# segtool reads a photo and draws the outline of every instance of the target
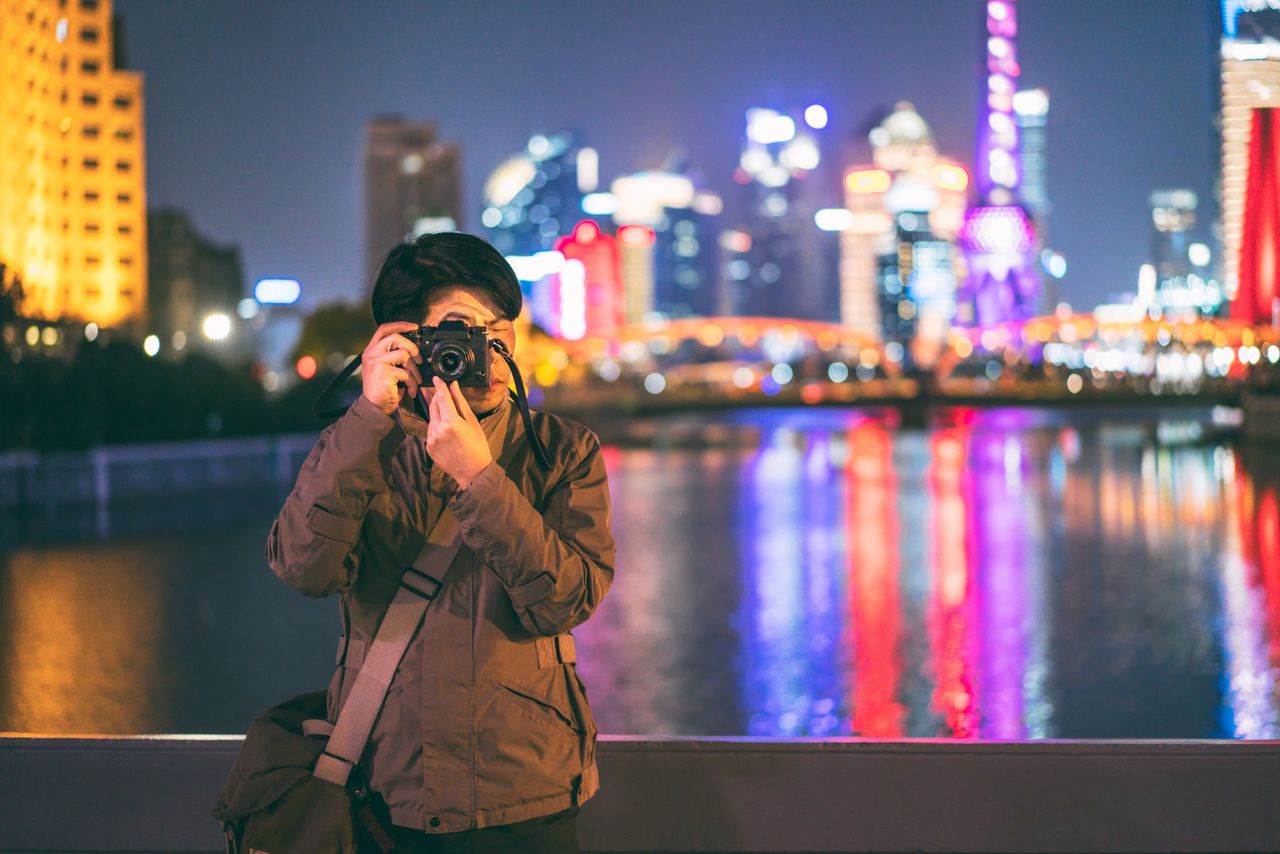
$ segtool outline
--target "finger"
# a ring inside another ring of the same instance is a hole
[[[408,322],[395,322],[380,325],[371,337],[368,344],[365,349],[365,352],[374,352],[381,346],[385,348],[385,344],[379,344],[387,335],[410,332],[417,328],[416,324]]]
[[[420,372],[418,366],[411,361],[405,364],[405,369],[409,372],[411,381],[409,385],[411,396],[415,397],[419,395],[419,390],[423,384]]]
[[[440,400],[440,410],[442,421],[446,423],[460,416],[453,403],[453,400],[448,387],[439,376],[432,376],[432,382],[436,392],[435,398]]]
[[[474,423],[477,419],[464,396],[457,381],[449,383],[448,387],[452,401],[459,414],[466,420]]]
[[[429,402],[429,414],[431,423],[438,426],[443,424],[443,417],[440,413],[441,395],[437,393],[433,394]]]
[[[397,334],[390,334],[383,338],[380,343],[380,348],[392,351],[399,350],[406,350],[412,353],[415,358],[420,357],[420,350],[416,343],[403,335]]]
[[[387,368],[388,375],[396,380],[397,383],[406,383],[409,379],[408,371],[403,368],[397,367],[393,365],[389,365]]]
[[[399,365],[412,364],[414,360],[413,354],[409,351],[405,349],[393,349],[395,350],[375,352],[370,358],[370,361],[377,363],[382,363],[390,365]]]

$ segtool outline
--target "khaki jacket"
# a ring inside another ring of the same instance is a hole
[[[550,474],[538,466],[512,403],[481,420],[492,445],[504,449],[465,491],[433,464],[426,451],[425,422],[403,409],[389,417],[361,395],[348,412],[322,432],[269,534],[266,551],[271,570],[288,584],[310,597],[340,593],[343,631],[328,699],[329,719],[334,721],[405,568],[411,565],[446,504],[458,521],[464,542],[396,673],[362,761],[373,788],[387,800],[394,823],[436,834],[516,822],[563,810],[592,796],[599,787],[594,755],[597,729],[576,667],[571,630],[591,616],[611,584],[615,564],[608,485],[599,440],[590,430],[570,420],[536,411],[532,419],[553,463]],[[495,442],[495,424],[504,432]]]

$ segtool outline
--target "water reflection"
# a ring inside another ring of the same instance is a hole
[[[1266,449],[1238,449],[1186,425],[1024,411],[955,411],[929,431],[906,430],[869,413],[777,411],[736,414],[727,436],[753,430],[759,439],[747,447],[607,448],[618,550],[616,585],[594,618],[577,630],[581,669],[604,732],[641,734],[994,738],[1181,737],[1272,738],[1280,737],[1280,473]],[[262,560],[262,542],[280,496],[215,496],[197,507],[107,508],[78,516],[59,509],[0,528],[6,547],[0,551],[0,730],[147,732],[241,731],[255,711],[290,694],[325,684],[337,625],[334,603],[304,599],[273,579]]]

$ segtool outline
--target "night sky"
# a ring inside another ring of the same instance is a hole
[[[480,232],[481,188],[492,168],[522,147],[531,133],[576,127],[599,152],[602,184],[623,173],[659,166],[671,148],[683,148],[734,212],[733,171],[747,107],[823,103],[832,114],[823,154],[846,167],[869,159],[865,133],[899,100],[911,100],[933,128],[941,153],[970,164],[982,34],[979,0],[925,0],[598,2],[268,2],[116,0],[124,19],[128,65],[145,73],[149,205],[186,208],[207,238],[240,246],[249,281],[270,275],[300,278],[306,303],[358,297],[362,292],[362,131],[369,116],[389,112],[436,121],[443,138],[460,143],[465,167],[464,230]],[[1217,33],[1213,0],[1020,0],[1022,84],[1050,89],[1049,175],[1051,243],[1069,259],[1061,297],[1083,307],[1134,287],[1138,268],[1150,255],[1149,192],[1159,187],[1188,186],[1202,198],[1199,230],[1206,238],[1213,208],[1211,106]],[[836,172],[829,201],[839,199]]]

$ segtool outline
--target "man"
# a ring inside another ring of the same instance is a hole
[[[552,458],[549,473],[536,464],[518,412],[508,396],[509,367],[495,352],[489,387],[474,388],[423,380],[419,347],[404,333],[448,319],[483,327],[515,353],[514,320],[522,306],[518,281],[504,258],[480,238],[451,233],[426,235],[390,251],[374,286],[371,305],[378,327],[362,355],[362,394],[344,416],[322,432],[271,530],[267,545],[269,566],[284,581],[309,596],[340,593],[343,631],[328,699],[329,720],[335,720],[405,568],[411,565],[446,506],[458,521],[463,543],[393,679],[361,764],[373,789],[387,801],[401,851],[577,852],[576,812],[598,787],[594,755],[596,728],[576,666],[570,630],[592,615],[612,581],[614,553],[606,472],[597,436],[574,421],[534,412],[533,425]],[[429,421],[415,415],[411,399],[420,394],[428,403]]]

